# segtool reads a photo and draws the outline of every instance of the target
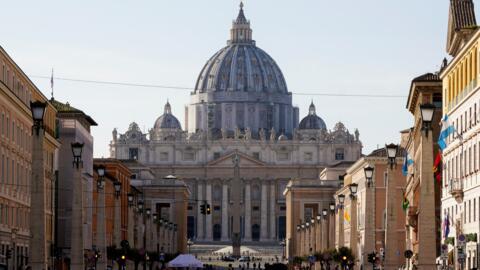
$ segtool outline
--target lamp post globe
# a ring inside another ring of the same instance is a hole
[[[328,210],[326,209],[322,209],[322,216],[325,218],[328,214]]]
[[[151,208],[146,208],[145,212],[146,212],[147,217],[149,218],[151,214]]]
[[[114,184],[115,193],[117,198],[120,196],[122,184],[120,181],[115,181]]]
[[[103,165],[99,165],[96,170],[97,170],[98,179],[97,182],[97,186],[99,189],[103,189],[104,187],[104,182],[105,170],[105,166]]]
[[[374,169],[372,166],[368,165],[368,166],[364,168],[364,172],[366,180],[367,186],[370,187],[372,185]]]
[[[423,125],[422,124],[424,130],[428,131],[431,127],[431,125],[433,118],[434,113],[436,108],[435,105],[434,105],[430,103],[426,103],[428,104],[421,104],[420,107],[421,116]]]
[[[45,112],[46,106],[47,104],[43,102],[37,101],[33,102],[30,102],[30,106],[33,122],[33,127],[35,130],[37,135],[39,135],[39,131],[42,126],[43,128],[43,120]]]
[[[357,193],[358,189],[358,185],[357,183],[353,183],[349,185],[349,188],[352,196],[355,197]]]
[[[321,215],[319,213],[316,217],[318,223],[320,223],[321,219]]]
[[[329,208],[332,213],[336,212],[335,211],[335,202],[334,204],[333,202],[329,204]]]
[[[138,203],[138,208],[141,213],[143,210],[144,202],[141,200],[139,200]]]
[[[398,145],[392,143],[385,146],[388,159],[390,166],[390,167],[392,170],[395,163],[395,160],[397,155],[398,149]]]
[[[343,207],[345,200],[345,195],[343,194],[341,194],[337,196],[339,205],[341,206],[339,207]]]
[[[82,163],[81,159],[83,150],[84,143],[76,142],[72,143],[71,144],[71,148],[73,156],[74,161],[73,162],[74,166],[76,166],[78,170],[81,161]]]
[[[133,206],[134,200],[134,195],[132,193],[128,193],[127,196],[128,204],[130,207]]]

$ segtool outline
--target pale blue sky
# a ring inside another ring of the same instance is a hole
[[[29,75],[49,75],[53,66],[57,77],[193,87],[199,72],[209,57],[226,44],[231,23],[238,13],[239,0],[173,0],[129,1],[125,0],[33,1],[9,1],[2,4],[2,23],[0,27],[0,44]],[[344,0],[340,1],[314,0],[277,1],[271,0],[246,0],[245,12],[252,25],[254,38],[258,46],[268,52],[278,63],[284,74],[290,91],[294,93],[331,93],[407,95],[412,77],[437,70],[444,56],[449,0]],[[55,98],[81,109],[92,116],[100,125],[92,129],[95,139],[95,156],[108,156],[108,145],[114,126],[123,134],[130,122],[135,121],[146,130],[152,127],[155,119],[163,113],[163,105],[169,97],[174,112],[183,124],[184,118],[184,105],[189,102],[189,91],[98,85],[60,81],[55,81]],[[349,130],[359,129],[366,153],[387,142],[399,140],[399,131],[411,126],[411,116],[405,108],[406,98],[367,98],[304,96],[294,95],[293,102],[300,107],[301,117],[306,114],[311,98],[316,103],[318,113],[331,129],[337,121],[343,121]],[[31,78],[46,95],[50,96],[49,79]]]

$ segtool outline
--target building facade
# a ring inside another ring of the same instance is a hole
[[[33,122],[30,110],[30,102],[35,101],[47,102],[47,99],[6,52],[1,46],[0,49],[0,110],[1,116],[0,129],[1,142],[0,203],[0,264],[6,264],[5,255],[9,248],[13,257],[9,260],[9,269],[16,269],[26,265],[29,255],[29,240],[31,234],[43,233],[45,237],[46,259],[51,266],[53,255],[50,251],[54,241],[54,196],[53,192],[55,183],[54,170],[55,151],[59,146],[54,134],[55,128],[55,118],[56,110],[51,104],[47,104],[44,121],[45,129],[44,143],[45,195],[45,205],[43,211],[45,228],[45,232],[34,232],[30,230],[30,184],[32,172],[32,128]]]
[[[172,174],[185,182],[191,191],[187,223],[188,237],[200,242],[230,241],[231,232],[230,187],[233,173],[232,154],[238,152],[240,159],[240,177],[242,181],[242,194],[241,229],[243,241],[276,241],[286,237],[286,207],[283,192],[290,179],[317,179],[324,168],[345,161],[355,161],[360,157],[362,148],[358,130],[351,134],[342,123],[337,123],[332,130],[327,130],[326,124],[318,115],[313,102],[310,106],[308,115],[298,124],[298,109],[291,106],[291,97],[280,69],[264,51],[258,48],[251,38],[251,28],[241,7],[238,17],[233,23],[229,45],[217,53],[207,62],[199,76],[195,90],[191,95],[192,100],[186,109],[186,129],[182,128],[169,103],[165,105],[164,114],[157,119],[152,129],[146,134],[141,131],[136,123],[132,123],[125,133],[119,135],[115,128],[110,146],[111,156],[120,159],[135,159],[149,168],[156,179]],[[212,215],[204,216],[200,214],[200,206],[205,200],[212,206]]]
[[[448,245],[452,260],[448,260],[448,264],[457,264],[458,258],[457,248],[463,246],[464,253],[466,254],[465,261],[456,267],[472,268],[478,267],[479,251],[477,244],[471,237],[479,235],[480,221],[479,211],[480,207],[479,157],[480,153],[480,138],[478,134],[480,127],[480,94],[478,82],[479,70],[479,57],[480,35],[476,22],[473,1],[452,1],[450,7],[447,44],[447,51],[453,58],[441,71],[440,76],[443,86],[443,114],[448,116],[449,121],[455,128],[456,132],[447,138],[447,146],[443,151],[443,186],[441,200],[442,208],[441,212],[442,222],[449,227],[448,233],[444,230],[442,234],[442,242]],[[469,240],[464,244],[458,243],[457,239],[460,234],[465,235]]]

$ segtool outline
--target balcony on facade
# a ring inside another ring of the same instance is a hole
[[[455,199],[456,200],[460,202],[463,200],[464,191],[464,187],[462,179],[451,179],[449,180],[448,191]]]

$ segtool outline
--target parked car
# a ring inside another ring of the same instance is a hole
[[[240,256],[239,262],[250,262],[250,257],[246,256],[242,256],[241,258]]]

